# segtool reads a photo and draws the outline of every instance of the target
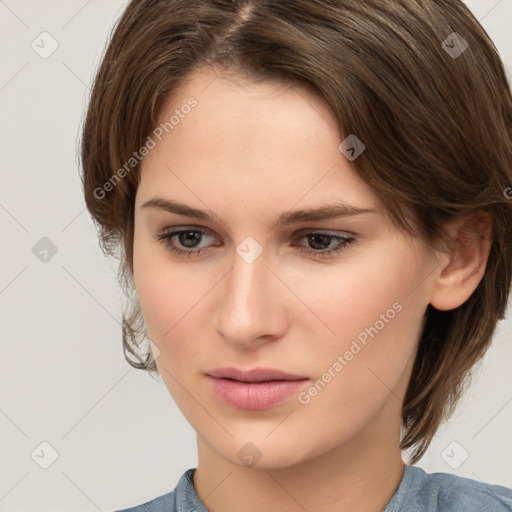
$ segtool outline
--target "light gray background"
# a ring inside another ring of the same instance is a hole
[[[195,434],[173,402],[164,385],[128,365],[122,356],[120,332],[121,295],[116,280],[116,261],[106,261],[99,248],[94,227],[85,209],[79,180],[77,151],[78,135],[91,81],[109,31],[127,1],[73,0],[0,0],[0,94],[1,166],[0,215],[2,238],[0,297],[2,348],[0,363],[0,511],[105,511],[141,503],[171,490],[185,469],[196,466]],[[511,326],[509,313],[507,321],[500,322],[494,344],[474,378],[472,387],[448,426],[441,429],[419,466],[430,472],[443,471],[512,487],[511,440],[510,429],[512,425]],[[471,0],[469,6],[493,38],[508,68],[512,70],[512,0]],[[30,46],[43,30],[49,32],[60,46],[48,59],[42,59]],[[58,252],[44,264],[31,251],[42,237],[49,237]],[[39,465],[51,462],[51,449],[40,443],[48,442],[59,456],[46,470]],[[463,463],[464,449],[470,455]]]

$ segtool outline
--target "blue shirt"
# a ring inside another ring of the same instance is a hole
[[[437,473],[429,474],[420,468],[415,466],[405,465],[402,479],[398,488],[383,512],[512,512],[512,489],[506,487],[484,483],[471,479],[445,473]],[[198,497],[194,488],[193,479],[196,468],[190,468],[183,474],[174,490],[143,504],[130,508],[114,512],[190,512],[208,512]]]

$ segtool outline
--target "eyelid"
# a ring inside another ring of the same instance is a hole
[[[167,234],[172,232],[181,231],[193,230],[194,231],[204,232],[210,236],[217,237],[211,229],[203,226],[193,225],[174,225],[165,227],[160,230],[156,230],[160,234]]]
[[[346,230],[338,230],[334,229],[309,227],[310,228],[302,228],[297,231],[295,235],[297,236],[303,233],[308,234],[312,233],[330,235],[334,237],[338,236],[354,237],[359,236],[354,232]]]

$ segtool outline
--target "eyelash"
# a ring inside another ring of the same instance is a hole
[[[156,240],[163,244],[172,252],[179,255],[188,257],[199,256],[206,248],[193,249],[189,250],[185,250],[175,246],[171,238],[173,238],[181,233],[187,233],[191,232],[209,236],[209,234],[203,230],[190,228],[188,229],[180,229],[155,235]],[[340,253],[346,249],[348,245],[355,241],[355,237],[335,235],[329,233],[315,232],[310,232],[298,238],[298,240],[314,235],[322,235],[330,238],[339,240],[339,244],[335,248],[321,251],[309,250],[299,245],[299,251],[310,256],[325,258],[332,257]]]

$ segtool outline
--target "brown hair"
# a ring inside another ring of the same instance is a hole
[[[451,414],[468,380],[469,371],[482,357],[490,344],[497,322],[504,317],[511,281],[512,205],[506,194],[512,182],[512,97],[499,54],[484,29],[460,0],[195,0],[132,0],[115,26],[94,81],[81,140],[81,156],[86,206],[100,230],[100,240],[104,253],[120,257],[119,277],[127,293],[133,293],[133,246],[134,200],[139,180],[139,164],[125,165],[155,127],[162,101],[202,66],[214,66],[235,78],[253,80],[277,80],[315,88],[333,109],[342,129],[341,140],[354,133],[367,147],[353,163],[353,169],[375,193],[398,227],[432,245],[445,238],[447,220],[485,210],[493,220],[492,243],[485,273],[474,293],[462,306],[442,312],[428,305],[426,322],[402,410],[402,449],[415,448],[410,463],[416,462],[425,452],[441,422]],[[147,336],[136,295],[131,298],[131,310],[123,316],[123,351],[130,365],[159,374],[150,350],[143,358],[137,353]]]

